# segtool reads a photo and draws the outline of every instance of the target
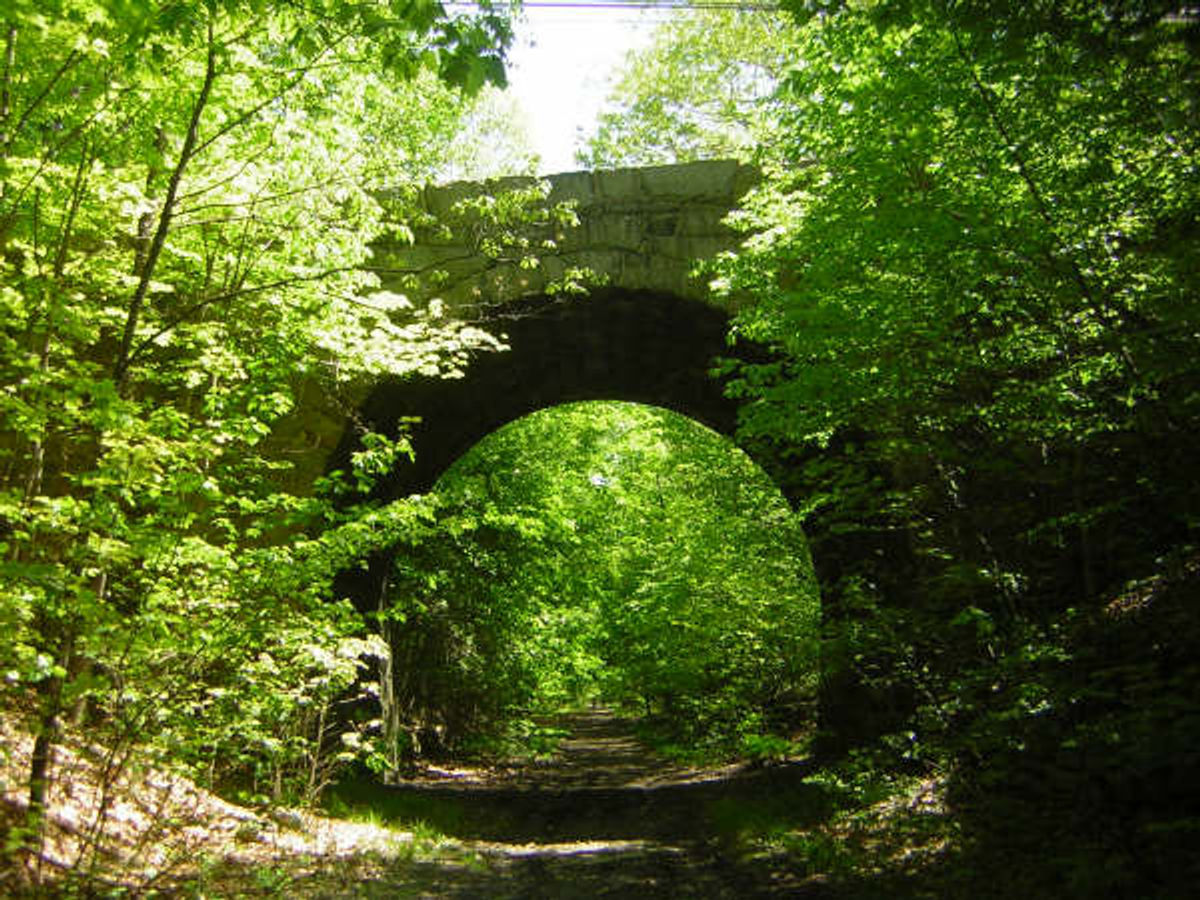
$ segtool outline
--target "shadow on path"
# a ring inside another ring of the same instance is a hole
[[[829,813],[828,798],[803,780],[809,767],[803,763],[755,769],[696,770],[664,762],[635,738],[630,722],[602,711],[569,716],[562,724],[571,731],[554,760],[495,773],[421,780],[401,785],[359,784],[343,794],[352,804],[388,821],[425,823],[461,842],[466,854],[461,862],[432,861],[407,864],[400,882],[385,878],[356,886],[361,896],[514,898],[657,897],[740,898],[774,896],[819,897],[818,885],[799,885],[737,856],[734,849],[737,828],[756,813],[794,825],[815,821]]]

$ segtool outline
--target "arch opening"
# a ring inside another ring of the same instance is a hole
[[[710,372],[721,356],[760,361],[768,357],[766,349],[749,343],[731,347],[728,338],[729,316],[725,311],[700,301],[657,291],[612,288],[595,290],[583,298],[539,296],[504,304],[483,324],[506,338],[508,351],[476,355],[460,379],[420,378],[386,381],[376,386],[359,409],[360,422],[371,430],[393,436],[407,432],[415,453],[414,462],[397,468],[377,485],[376,495],[384,500],[428,491],[452,462],[497,428],[538,410],[570,402],[613,399],[651,405],[678,412],[730,437],[736,432],[737,402],[725,396],[721,383]],[[343,464],[356,447],[356,433],[348,430],[332,459]],[[756,457],[757,462],[770,472],[773,461]]]
[[[820,604],[804,538],[790,506],[769,477],[725,436],[667,409],[623,402],[578,402],[531,413],[489,434],[448,467],[434,488],[439,527],[430,538],[395,554],[386,576],[391,607],[386,633],[394,654],[395,739],[408,754],[478,749],[478,744],[516,739],[527,749],[537,749],[537,719],[594,702],[644,717],[658,726],[660,739],[694,750],[748,752],[780,746],[812,724],[816,688]]]

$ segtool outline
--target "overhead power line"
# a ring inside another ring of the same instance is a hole
[[[548,8],[566,10],[576,9],[585,10],[625,9],[698,10],[773,11],[777,11],[781,8],[778,3],[765,0],[758,2],[751,0],[731,0],[727,2],[720,0],[584,0],[580,3],[569,0],[524,0],[521,6],[529,8]],[[479,5],[471,0],[446,0],[444,6],[457,7],[471,7]]]

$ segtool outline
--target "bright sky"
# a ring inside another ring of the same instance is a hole
[[[509,89],[525,112],[534,149],[540,155],[542,175],[579,169],[574,157],[578,135],[591,132],[603,101],[628,50],[647,44],[655,23],[671,13],[665,10],[597,8],[588,6],[588,0],[554,0],[553,6],[537,6],[537,0],[529,0],[516,27],[516,41],[510,54]]]

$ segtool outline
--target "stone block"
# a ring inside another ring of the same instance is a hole
[[[632,199],[640,196],[643,190],[640,174],[645,170],[626,168],[622,169],[606,170],[593,173],[593,188],[595,199],[608,202]]]
[[[681,236],[699,236],[731,235],[731,230],[721,222],[731,209],[725,204],[704,203],[685,206],[678,214],[679,225],[675,233]]]
[[[593,174],[589,172],[572,172],[549,176],[551,190],[547,200],[551,203],[558,203],[566,201],[576,201],[580,207],[590,206],[594,202],[595,196],[593,188]]]
[[[732,160],[716,160],[696,162],[684,165],[649,167],[639,170],[644,192],[652,197],[658,198],[665,197],[677,198],[685,202],[687,198],[732,198],[733,187],[739,163]]]
[[[632,213],[620,213],[594,217],[583,223],[580,229],[583,233],[575,245],[580,247],[613,246],[631,248],[639,247],[645,234],[645,223],[641,217]]]

